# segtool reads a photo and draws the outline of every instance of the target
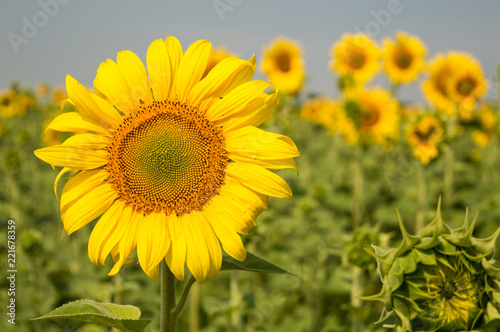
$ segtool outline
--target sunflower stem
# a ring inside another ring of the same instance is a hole
[[[360,146],[357,146],[355,155],[352,163],[353,181],[353,192],[354,200],[353,215],[354,223],[355,227],[360,227],[362,223],[363,219],[363,202],[362,197],[364,193],[364,178],[363,169],[361,163],[362,152]]]
[[[445,146],[445,159],[444,182],[444,191],[443,204],[447,209],[451,208],[452,202],[453,180],[453,167],[454,159],[452,147],[449,141]]]
[[[425,166],[419,163],[418,168],[418,208],[414,233],[418,234],[419,231],[424,228],[425,224],[424,218],[426,211],[426,204],[427,192],[425,174]]]
[[[160,322],[160,332],[176,332],[176,326],[178,313],[174,311],[176,304],[175,284],[176,278],[170,270],[163,259],[160,264],[161,276],[161,299]]]

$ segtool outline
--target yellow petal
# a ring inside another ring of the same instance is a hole
[[[236,57],[228,57],[219,62],[208,74],[205,78],[193,86],[187,97],[188,102],[192,105],[198,105],[203,100],[212,97],[216,100],[220,97],[226,95],[227,91],[231,91],[234,87],[244,83],[253,76],[255,69],[254,64],[250,61],[243,60]]]
[[[120,114],[107,100],[96,94],[92,93],[91,94],[91,95],[93,99],[99,107],[102,113],[103,113],[103,117],[107,118],[107,121],[113,125],[113,128],[117,128],[122,122],[122,118]]]
[[[214,196],[207,207],[203,212],[205,215],[217,237],[220,241],[225,252],[234,258],[240,261],[244,261],[246,257],[246,252],[241,239],[239,235],[238,235],[231,218],[229,218],[224,214],[220,213],[220,211],[225,210],[225,203],[216,196]]]
[[[134,53],[130,51],[120,51],[117,56],[117,64],[121,71],[125,77],[132,95],[141,100],[146,104],[150,104],[152,101],[151,91],[149,85],[146,70],[140,58]]]
[[[272,160],[296,157],[300,155],[296,146],[292,140],[289,137],[265,131],[261,129],[251,126],[247,126],[229,132],[225,134],[226,142],[226,148],[229,153],[237,154],[253,160]]]
[[[184,280],[184,268],[186,260],[186,238],[184,234],[184,228],[178,224],[182,221],[180,221],[175,214],[171,214],[173,215],[168,216],[168,226],[171,238],[171,245],[166,257],[166,261],[170,269],[177,279]]]
[[[61,200],[60,207],[61,213],[64,213],[66,209],[68,204],[72,203],[88,193],[99,185],[108,177],[108,172],[101,170],[93,170],[89,171],[84,171],[80,172],[69,179],[63,188],[61,196]]]
[[[147,65],[151,89],[153,90],[154,98],[157,100],[164,100],[168,98],[172,82],[172,71],[168,52],[163,40],[159,39],[149,45],[147,53]]]
[[[192,212],[192,214],[197,214],[199,219],[199,226],[208,250],[209,256],[209,266],[208,275],[212,280],[217,276],[220,270],[222,262],[222,256],[221,247],[219,242],[213,230],[203,211],[203,212]]]
[[[137,237],[138,227],[140,223],[139,220],[138,213],[134,212],[131,206],[126,206],[124,211],[127,210],[131,210],[126,213],[130,215],[130,220],[124,220],[128,223],[124,234],[118,245],[119,258],[114,262],[116,262],[112,269],[109,273],[110,276],[115,275],[121,268],[124,264],[130,261],[128,257],[130,256],[135,249],[137,245]]]
[[[106,151],[102,150],[93,150],[85,147],[61,145],[57,145],[39,149],[34,151],[34,154],[40,159],[52,165],[62,167],[67,167],[76,170],[88,170],[100,167],[107,164]]]
[[[144,272],[148,275],[148,277],[154,281],[156,281],[159,275],[159,265],[157,265],[152,269]]]
[[[122,200],[119,199],[114,201],[114,202],[101,217],[94,227],[90,236],[88,244],[88,254],[90,259],[94,264],[104,266],[105,260],[115,243],[112,246],[109,240],[112,233],[120,232],[119,228],[123,229],[123,225],[127,225],[128,220],[122,218],[124,204]]]
[[[56,117],[48,126],[45,130],[53,130],[61,132],[84,132],[88,131],[98,133],[98,134],[109,135],[109,131],[97,124],[88,118],[85,118],[80,114],[76,112],[67,112],[69,113],[64,113]]]
[[[234,163],[229,163],[226,169],[226,174],[238,180],[250,188],[256,191],[269,196],[286,198],[290,198],[292,194],[291,190],[287,183],[279,176],[272,172],[260,166],[254,164],[239,162],[232,162]]]
[[[198,283],[204,282],[208,274],[210,262],[210,259],[207,247],[202,231],[199,226],[199,216],[196,214],[183,214],[179,219],[179,226],[184,228],[183,229],[186,239],[187,252],[186,257],[186,263],[193,276],[195,277]]]
[[[169,57],[170,61],[170,65],[172,74],[172,82],[174,82],[179,65],[181,60],[183,56],[183,52],[182,47],[178,39],[172,36],[166,37],[165,43]],[[175,91],[171,87],[169,97],[171,98],[175,98]]]
[[[217,125],[222,126],[223,133],[229,132],[229,131],[246,126],[258,126],[272,117],[274,109],[276,105],[277,93],[270,95],[262,93],[260,97],[256,98],[253,102],[249,103],[242,111],[231,116],[215,122]]]
[[[270,160],[253,159],[245,156],[230,153],[228,156],[231,160],[244,162],[251,163],[261,166],[267,169],[274,169],[274,170],[291,168],[297,170],[297,176],[299,173],[298,168],[294,160],[290,158]]]
[[[107,182],[103,182],[69,206],[62,215],[63,224],[68,235],[81,228],[104,213],[111,205],[117,197],[117,191]]]
[[[63,142],[62,145],[68,145],[79,146],[94,149],[100,149],[104,147],[109,144],[109,138],[103,136],[90,133],[85,133],[81,134],[77,134],[70,137]]]
[[[105,62],[101,63],[97,71],[96,77],[94,81],[94,86],[109,99],[111,103],[119,109],[123,114],[130,114],[139,104],[139,100],[131,95],[131,92],[126,79],[119,67],[114,61],[109,59]]]
[[[186,51],[181,60],[175,77],[175,91],[177,99],[182,103],[185,102],[187,96],[192,87],[200,80],[206,68],[210,54],[211,48],[211,44],[205,40],[198,40],[191,45]]]
[[[92,122],[99,124],[102,127],[108,129],[112,129],[116,128],[116,124],[113,119],[108,117],[102,112],[97,104],[92,97],[89,91],[79,82],[69,75],[67,75],[66,80],[66,86],[69,98],[79,111],[83,118],[87,117],[92,119]]]
[[[167,217],[162,213],[151,213],[148,215],[143,217],[140,223],[137,236],[137,253],[139,262],[142,268],[146,273],[158,266],[162,259],[164,259],[168,251],[170,243],[170,236],[168,232],[167,221]]]
[[[54,190],[56,198],[59,202],[58,193],[57,195],[57,190],[58,184],[62,176],[63,175],[68,172],[71,171],[71,168],[64,167],[60,172],[59,172],[55,180],[54,185]]]
[[[270,86],[270,83],[263,81],[250,81],[237,87],[221,99],[219,99],[210,106],[206,112],[206,116],[212,121],[220,120],[240,112],[256,98],[260,96],[263,91]]]

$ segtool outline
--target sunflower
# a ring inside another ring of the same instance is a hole
[[[308,121],[325,126],[327,128],[333,132],[337,132],[339,129],[339,125],[340,107],[337,102],[329,98],[325,97],[316,97],[306,101],[301,108],[300,115],[301,118]]]
[[[35,104],[35,99],[29,94],[25,92],[18,91],[17,87],[1,92],[0,93],[0,117],[5,118],[10,118],[16,116],[24,117],[30,108],[32,108]]]
[[[406,132],[406,140],[412,149],[414,157],[422,162],[423,165],[427,165],[430,161],[438,156],[439,152],[438,146],[443,141],[444,133],[443,127],[439,119],[434,114],[426,113],[417,122],[409,126]]]
[[[390,95],[387,91],[376,88],[374,89],[352,89],[347,91],[345,95],[345,99],[342,104],[342,114],[339,127],[344,139],[350,144],[356,144],[360,142],[366,145],[373,144],[377,144],[387,148],[391,146],[399,137],[399,127],[400,117],[398,104]]]
[[[430,78],[422,83],[422,88],[427,99],[441,112],[449,116],[457,115],[457,111],[464,113],[469,112],[477,99],[485,93],[486,89],[486,83],[479,62],[466,53],[449,52],[447,56],[438,54],[428,67]],[[468,118],[463,113],[462,117]]]
[[[332,60],[330,62],[330,68],[340,74],[341,78],[346,76],[351,77],[354,82],[365,82],[370,80],[377,72],[379,68],[379,51],[373,41],[366,34],[344,34],[340,41],[336,42],[331,49]]]
[[[385,47],[383,51],[384,64],[384,68],[390,80],[395,84],[408,83],[412,82],[425,67],[424,64],[424,58],[426,53],[426,49],[421,40],[413,36],[409,36],[403,32],[399,32],[396,37],[396,41],[387,38],[384,42]]]
[[[493,110],[491,106],[487,104],[482,105],[477,114],[477,121],[479,122],[480,128],[473,131],[471,137],[473,142],[478,146],[482,147],[486,147],[490,143],[491,139],[495,132],[498,122],[498,114]]]
[[[67,112],[54,119],[47,129],[77,133],[59,145],[43,148],[35,151],[36,156],[54,166],[64,167],[56,179],[56,183],[65,172],[77,172],[64,186],[60,201],[60,210],[65,230],[69,235],[99,217],[88,243],[89,258],[93,263],[104,266],[106,258],[110,253],[115,263],[109,274],[115,275],[136,248],[138,261],[146,274],[155,281],[158,277],[159,263],[164,259],[175,276],[183,281],[185,263],[198,282],[217,276],[222,262],[221,244],[226,253],[243,262],[247,254],[238,234],[246,234],[255,224],[256,217],[266,208],[269,196],[290,198],[293,193],[282,178],[268,169],[297,168],[292,158],[300,155],[291,138],[256,128],[270,116],[276,103],[276,94],[269,95],[262,92],[271,85],[263,81],[250,81],[255,71],[255,57],[247,61],[234,57],[226,58],[213,68],[205,78],[201,80],[210,56],[211,44],[204,40],[195,41],[184,53],[178,40],[174,36],[152,42],[147,51],[147,72],[138,56],[129,51],[118,52],[117,61],[108,60],[100,65],[93,86],[107,98],[91,93],[71,76],[67,75],[66,86],[70,102],[76,107],[77,112]]]
[[[286,95],[293,95],[299,92],[303,85],[305,77],[304,66],[302,56],[302,51],[300,47],[296,42],[283,38],[279,38],[272,41],[264,50],[263,55],[262,70],[269,78],[275,87],[281,92]]]
[[[468,122],[472,119],[476,100],[480,98],[487,91],[487,84],[479,64],[475,59],[466,55],[458,55],[453,59],[455,63],[453,67],[453,73],[449,78],[447,82],[447,90],[450,98],[457,106],[459,116],[463,121]]]

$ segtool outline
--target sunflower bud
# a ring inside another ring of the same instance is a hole
[[[493,257],[496,239],[500,233],[500,228],[491,237],[478,239],[472,236],[477,214],[470,226],[466,216],[465,224],[460,228],[453,230],[442,221],[439,203],[435,219],[415,236],[406,232],[402,220],[397,214],[402,234],[402,243],[398,248],[386,249],[374,246],[379,272],[383,285],[381,293],[363,298],[366,300],[377,300],[386,304],[378,323],[385,323],[385,327],[393,328],[399,331],[496,331],[495,320],[500,319],[500,283],[497,279],[500,275],[500,265]]]

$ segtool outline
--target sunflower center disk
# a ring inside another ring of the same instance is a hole
[[[167,100],[140,107],[131,115],[127,117],[115,132],[108,149],[109,162],[106,168],[110,174],[109,181],[114,184],[120,196],[137,211],[145,213],[157,212],[172,213],[179,215],[201,209],[219,190],[224,181],[224,170],[228,162],[224,138],[219,128],[209,121],[195,109],[187,105]]]

